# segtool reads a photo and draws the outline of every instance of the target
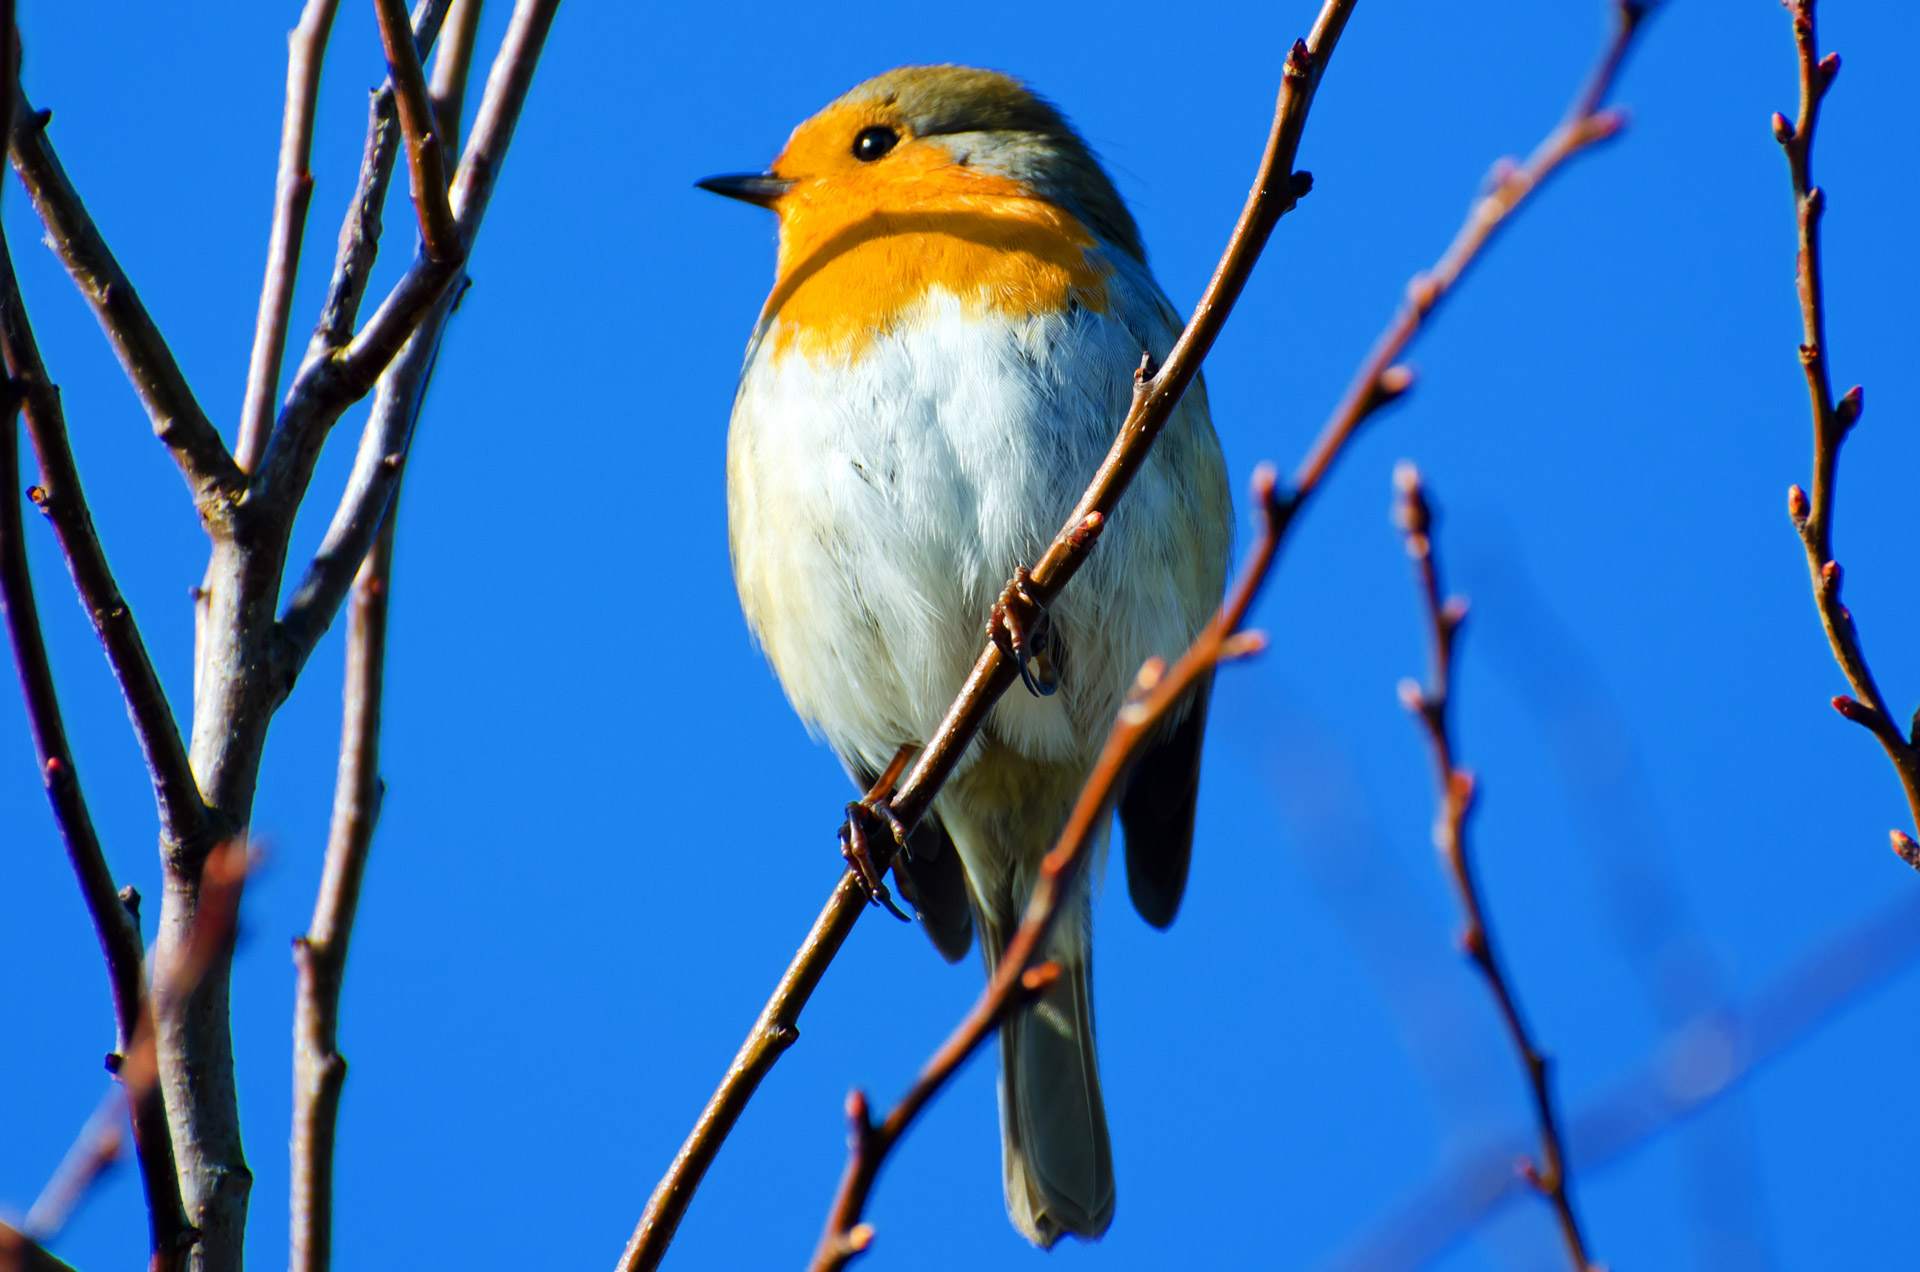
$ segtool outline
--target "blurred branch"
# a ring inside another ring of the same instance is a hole
[[[36,1241],[49,1242],[58,1236],[87,1194],[121,1157],[127,1140],[122,1126],[127,1113],[124,1093],[115,1087],[100,1102],[23,1219],[23,1231]]]
[[[1732,1011],[1707,1013],[1670,1035],[1649,1059],[1602,1097],[1590,1102],[1568,1119],[1568,1143],[1574,1167],[1590,1177],[1722,1098],[1829,1022],[1833,1017],[1920,960],[1920,896],[1908,896],[1822,942]],[[1344,1254],[1323,1264],[1323,1272],[1412,1272],[1440,1258],[1469,1233],[1531,1189],[1511,1168],[1515,1153],[1524,1151],[1524,1140],[1516,1134],[1449,1167],[1380,1219],[1366,1225],[1367,1236]]]
[[[330,1267],[334,1145],[338,1107],[347,1066],[337,1049],[338,1013],[349,944],[366,863],[384,790],[379,774],[379,743],[388,604],[395,522],[391,509],[361,568],[349,610],[342,733],[332,823],[314,915],[308,933],[293,945],[298,975],[295,1024],[295,1066],[291,1198],[290,1272],[325,1272]]]
[[[0,1272],[76,1272],[71,1266],[47,1252],[34,1240],[5,1222],[0,1221]]]
[[[1817,608],[1831,649],[1853,692],[1831,700],[1840,715],[1869,729],[1881,743],[1900,778],[1916,827],[1920,827],[1920,716],[1916,716],[1913,736],[1905,735],[1892,716],[1870,670],[1851,614],[1840,598],[1843,570],[1832,554],[1832,531],[1839,450],[1863,410],[1863,390],[1857,385],[1835,401],[1829,372],[1820,228],[1826,205],[1825,192],[1812,182],[1812,150],[1819,109],[1840,68],[1839,54],[1817,55],[1814,0],[1788,0],[1799,64],[1800,100],[1795,122],[1776,112],[1772,121],[1774,133],[1786,154],[1795,198],[1798,236],[1796,275],[1803,325],[1803,343],[1798,347],[1807,383],[1813,422],[1814,462],[1811,497],[1796,484],[1789,490],[1789,513],[1805,548]],[[1920,844],[1897,828],[1891,832],[1892,847],[1907,863],[1920,870]]]
[[[271,428],[303,237],[313,186],[309,165],[317,96],[323,60],[339,0],[309,0],[289,40],[286,101],[267,263],[235,455],[238,466],[247,470],[257,464]]]
[[[1287,498],[1277,492],[1274,470],[1264,467],[1256,475],[1254,493],[1263,515],[1262,534],[1238,582],[1213,618],[1171,668],[1156,657],[1142,667],[1054,848],[1044,858],[1027,910],[980,998],[928,1063],[906,1095],[877,1127],[871,1121],[865,1096],[857,1090],[848,1098],[851,1153],[823,1236],[810,1265],[813,1272],[834,1272],[869,1246],[873,1233],[860,1219],[879,1170],[894,1145],[960,1067],[1023,999],[1043,992],[1059,974],[1058,965],[1036,961],[1112,809],[1131,764],[1159,731],[1159,727],[1219,663],[1254,654],[1266,646],[1264,636],[1240,628],[1270,570],[1289,522]]]
[[[1454,647],[1467,608],[1463,598],[1444,598],[1432,541],[1432,514],[1416,468],[1403,462],[1394,473],[1399,496],[1395,514],[1418,575],[1420,595],[1432,640],[1432,672],[1426,688],[1411,680],[1401,682],[1401,701],[1422,721],[1433,753],[1442,798],[1433,833],[1458,895],[1465,921],[1459,942],[1484,978],[1526,1072],[1538,1130],[1540,1163],[1521,1158],[1519,1173],[1552,1207],[1575,1272],[1589,1272],[1593,1266],[1571,1201],[1566,1154],[1550,1080],[1549,1061],[1533,1041],[1501,964],[1486,919],[1467,839],[1467,825],[1473,806],[1475,783],[1471,773],[1457,766],[1449,721]]]
[[[168,345],[93,222],[53,150],[46,131],[52,113],[33,111],[22,92],[13,95],[9,150],[11,158],[48,233],[48,241],[90,305],[153,421],[155,435],[168,447],[188,483],[204,525],[216,530],[226,525],[246,480],[195,398]]]
[[[1036,566],[1010,585],[1003,604],[1030,619],[1032,606],[1048,603],[1070,581],[1214,342],[1277,222],[1310,187],[1311,178],[1293,167],[1314,92],[1357,0],[1326,0],[1308,40],[1295,42],[1287,56],[1274,119],[1252,189],[1217,268],[1190,320],[1159,370],[1151,374],[1145,357],[1137,373],[1131,406],[1088,489]],[[690,1135],[655,1190],[618,1266],[624,1272],[657,1267],[706,1169],[759,1083],[796,1036],[798,1015],[868,902],[876,899],[852,867],[846,871]],[[997,619],[965,685],[889,805],[903,835],[917,824],[998,699],[1021,673]],[[896,844],[882,844],[872,863],[875,879],[884,873]]]

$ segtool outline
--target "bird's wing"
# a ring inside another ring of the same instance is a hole
[[[1132,771],[1117,809],[1123,831],[1129,892],[1137,912],[1154,928],[1167,929],[1177,913],[1183,896],[1190,865],[1203,739],[1212,683],[1211,675],[1196,688],[1190,711],[1166,735],[1151,745]]]

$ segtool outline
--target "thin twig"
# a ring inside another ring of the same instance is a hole
[[[419,51],[414,42],[404,0],[374,0],[402,131],[406,143],[411,190],[426,255],[440,263],[464,258],[464,251],[448,200],[446,162],[435,125],[434,112]]]
[[[1813,424],[1814,465],[1811,497],[1796,484],[1789,490],[1789,514],[1803,542],[1817,608],[1830,648],[1853,693],[1832,698],[1832,705],[1844,717],[1870,730],[1883,746],[1901,782],[1916,827],[1920,827],[1920,714],[1916,715],[1911,736],[1902,733],[1874,679],[1849,609],[1840,600],[1843,572],[1833,553],[1833,522],[1839,451],[1863,410],[1863,389],[1857,385],[1835,401],[1829,368],[1820,230],[1827,197],[1812,181],[1812,150],[1819,109],[1841,66],[1838,53],[1818,56],[1815,26],[1815,0],[1789,0],[1799,68],[1800,96],[1797,121],[1776,112],[1771,125],[1788,161],[1795,198],[1798,240],[1796,275],[1804,332],[1799,352],[1807,383]],[[1895,853],[1920,870],[1920,844],[1900,829],[1889,832]]]
[[[243,469],[251,469],[259,460],[271,428],[303,237],[313,186],[309,165],[317,95],[323,61],[339,0],[308,0],[296,28],[290,32],[286,100],[267,262],[234,461]]]
[[[328,358],[350,339],[382,235],[384,206],[400,138],[393,81],[389,78],[370,97],[368,128],[355,193],[342,224],[333,274],[319,321],[299,372],[305,376],[311,363]],[[432,50],[450,9],[449,0],[421,0],[413,24],[415,44],[423,57]],[[467,54],[470,60],[472,31],[466,30]]]
[[[144,951],[137,913],[138,894],[117,889],[89,813],[68,742],[38,616],[25,548],[17,428],[19,413],[18,391],[10,380],[0,390],[6,396],[0,412],[0,604],[11,639],[37,761],[60,832],[107,964],[116,1024],[116,1056],[124,1056],[135,1046],[144,1000]],[[152,1247],[156,1259],[182,1249],[191,1232],[181,1198],[164,1112],[157,1097],[133,1102],[136,1139],[150,1216]],[[5,323],[10,330],[24,329],[13,322],[19,311],[12,307]]]
[[[25,310],[6,243],[0,237],[0,343],[8,373],[22,396],[22,408],[40,471],[40,482],[28,493],[54,529],[80,597],[119,684],[149,770],[165,838],[170,845],[192,845],[219,835],[199,791],[179,727],[129,605],[118,587],[97,534],[72,453],[58,387],[50,381]]]
[[[295,1027],[295,1099],[292,1144],[290,1269],[294,1272],[327,1272],[331,1258],[334,1143],[339,1102],[347,1066],[337,1049],[338,1015],[348,949],[366,863],[384,790],[379,774],[379,742],[388,604],[395,521],[391,509],[361,568],[349,610],[343,720],[334,809],[319,893],[309,931],[293,945],[298,975]]]
[[[1522,1158],[1519,1174],[1552,1205],[1574,1272],[1589,1272],[1593,1265],[1570,1196],[1568,1160],[1550,1080],[1550,1061],[1532,1039],[1499,958],[1479,891],[1466,833],[1476,791],[1473,774],[1457,766],[1449,719],[1455,644],[1467,608],[1463,598],[1444,598],[1432,541],[1432,514],[1416,468],[1403,462],[1394,473],[1399,497],[1395,515],[1415,565],[1419,591],[1432,642],[1432,672],[1425,688],[1413,679],[1401,682],[1402,703],[1422,721],[1434,757],[1441,799],[1433,836],[1459,898],[1465,922],[1459,942],[1487,983],[1527,1077],[1539,1138],[1539,1163]]]
[[[204,524],[214,529],[225,525],[246,482],[216,430],[198,404],[166,342],[97,229],[54,152],[47,135],[49,112],[34,112],[22,94],[15,93],[10,138],[10,156],[47,231],[50,244],[92,308],[148,412],[157,437],[168,447],[187,481]]]
[[[1137,374],[1131,406],[1096,476],[1031,574],[1025,594],[1044,605],[1065,586],[1092,548],[1104,524],[1217,337],[1277,222],[1310,187],[1310,178],[1293,166],[1315,90],[1357,0],[1326,0],[1307,41],[1296,41],[1287,55],[1276,111],[1256,178],[1218,267],[1187,325],[1157,372],[1149,375],[1145,359]],[[761,1080],[797,1035],[798,1015],[870,899],[858,873],[850,867],[842,877],[693,1130],[652,1195],[617,1267],[628,1272],[657,1268],[705,1171]],[[890,804],[905,829],[915,827],[999,697],[1019,675],[1012,657],[990,639],[941,724]],[[873,865],[884,873],[894,845],[882,842]]]
[[[1133,694],[1120,712],[1055,846],[1044,859],[1027,910],[978,1000],[928,1063],[907,1093],[877,1127],[869,1118],[866,1097],[856,1090],[849,1098],[850,1156],[823,1236],[810,1265],[812,1272],[833,1272],[869,1246],[874,1232],[860,1219],[882,1164],[919,1114],[1016,1005],[1045,990],[1059,974],[1057,965],[1037,961],[1047,936],[1065,907],[1132,762],[1159,731],[1159,726],[1220,663],[1256,653],[1266,645],[1260,633],[1241,631],[1244,620],[1268,575],[1289,522],[1289,497],[1278,493],[1275,472],[1264,466],[1256,476],[1254,494],[1262,512],[1262,533],[1238,583],[1202,632],[1171,667],[1156,657],[1140,669]]]

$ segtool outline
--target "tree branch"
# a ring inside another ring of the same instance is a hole
[[[49,1253],[31,1238],[9,1224],[0,1220],[0,1272],[76,1272],[71,1266]]]
[[[138,894],[118,891],[88,811],[65,730],[37,612],[24,541],[18,439],[19,391],[9,380],[0,391],[6,397],[0,413],[0,607],[8,627],[38,763],[54,815],[107,964],[116,1026],[116,1058],[134,1046],[144,1001],[144,949],[137,916]],[[156,1260],[182,1248],[191,1233],[182,1203],[163,1107],[155,1098],[132,1102],[137,1145],[150,1216],[152,1245]],[[17,306],[10,306],[9,319],[18,315]]]
[[[73,581],[119,684],[149,770],[165,837],[171,845],[199,845],[218,835],[192,772],[183,738],[131,610],[117,586],[91,517],[69,442],[59,391],[49,380],[27,316],[4,238],[0,238],[0,342],[8,374],[18,389],[40,472],[40,483],[29,493],[52,525],[67,560]]]
[[[286,100],[268,259],[234,459],[242,469],[252,469],[263,453],[272,424],[303,237],[313,186],[309,165],[317,95],[323,60],[339,0],[308,0],[296,28],[290,33]]]
[[[437,258],[423,251],[363,328],[345,343],[309,356],[290,393],[260,469],[259,481],[270,503],[286,506],[299,500],[326,434],[345,409],[369,390],[460,275],[487,207],[559,0],[519,0],[488,82],[472,138],[453,183],[451,201],[460,248],[454,257]],[[293,649],[293,675],[311,649]]]
[[[436,262],[464,260],[464,251],[448,200],[446,163],[435,125],[434,113],[420,56],[413,39],[403,0],[374,0],[402,130],[406,142],[410,183],[424,250]]]
[[[1842,569],[1833,556],[1832,532],[1839,451],[1863,409],[1863,390],[1857,385],[1836,401],[1832,393],[1827,342],[1820,227],[1825,208],[1825,191],[1812,182],[1812,150],[1819,109],[1840,68],[1839,54],[1817,55],[1814,0],[1789,0],[1798,60],[1801,98],[1796,122],[1776,112],[1772,128],[1787,157],[1795,197],[1798,240],[1796,275],[1803,325],[1800,357],[1807,383],[1813,424],[1814,466],[1811,497],[1796,484],[1789,490],[1789,513],[1804,546],[1818,614],[1834,657],[1852,689],[1852,696],[1836,696],[1831,703],[1844,717],[1869,729],[1883,746],[1901,782],[1916,827],[1920,827],[1920,731],[1909,737],[1895,722],[1869,668],[1851,612],[1841,601]],[[1893,849],[1907,863],[1920,870],[1920,844],[1897,828],[1890,833]]]
[[[344,600],[354,574],[378,527],[387,501],[401,471],[417,417],[418,401],[447,321],[464,287],[439,286],[424,317],[406,338],[405,351],[392,367],[406,370],[382,382],[394,409],[376,408],[362,439],[356,465],[323,544],[285,607],[276,634],[275,663],[284,686],[290,687]],[[488,202],[557,0],[521,0],[489,79],[468,149],[453,187],[453,201],[464,242],[470,246]],[[413,294],[408,280],[436,275],[443,266],[422,255],[364,330],[346,347],[315,363],[314,393],[321,393],[330,373],[323,368],[346,366],[404,296]],[[452,65],[471,54],[471,28],[456,27],[456,35],[435,75],[447,91],[442,100],[458,99]],[[303,463],[310,472],[311,456],[296,460],[297,442],[288,442],[285,464]],[[463,279],[464,268],[455,264],[450,278]]]
[[[1276,224],[1310,188],[1311,178],[1292,167],[1314,92],[1357,0],[1326,0],[1308,40],[1295,42],[1287,55],[1276,111],[1253,187],[1208,287],[1163,365],[1151,376],[1144,357],[1128,413],[1092,482],[1026,582],[1026,594],[1043,605],[1070,581],[1210,349]],[[838,884],[689,1137],[655,1190],[618,1266],[622,1272],[656,1268],[708,1166],[759,1083],[797,1034],[797,1017],[870,899],[857,871],[849,868]],[[1000,696],[1019,675],[1013,658],[990,639],[953,704],[890,804],[905,829],[916,826]],[[873,864],[884,873],[895,846],[882,843]]]
[[[1473,807],[1475,784],[1472,773],[1457,767],[1449,720],[1454,646],[1467,604],[1460,597],[1444,599],[1432,543],[1432,514],[1415,467],[1403,462],[1394,473],[1399,496],[1395,515],[1416,568],[1420,594],[1432,641],[1432,673],[1427,687],[1408,679],[1399,688],[1403,704],[1422,721],[1433,754],[1442,798],[1433,834],[1458,895],[1465,921],[1459,942],[1487,983],[1527,1077],[1538,1129],[1540,1163],[1521,1159],[1520,1174],[1552,1206],[1575,1272],[1591,1272],[1593,1265],[1570,1197],[1567,1158],[1550,1081],[1549,1060],[1532,1040],[1498,956],[1476,880],[1467,838],[1467,823]]]
[[[1057,842],[1044,859],[1027,909],[980,998],[928,1063],[908,1092],[879,1125],[872,1124],[864,1095],[856,1090],[848,1099],[851,1152],[824,1234],[810,1264],[811,1272],[834,1272],[868,1247],[874,1233],[860,1218],[885,1158],[922,1111],[1011,1010],[1048,987],[1058,975],[1058,965],[1036,961],[1047,936],[1063,910],[1134,760],[1193,689],[1222,662],[1254,654],[1266,646],[1264,636],[1240,628],[1268,573],[1289,523],[1288,498],[1278,493],[1274,471],[1263,467],[1255,477],[1255,496],[1263,514],[1263,532],[1239,581],[1210,622],[1171,668],[1156,657],[1143,666]]]
[[[395,89],[390,78],[371,95],[368,128],[356,190],[340,231],[336,262],[322,316],[311,339],[300,373],[305,375],[310,364],[326,358],[351,338],[364,290],[373,265],[383,227],[383,211],[399,140]],[[415,42],[422,55],[433,48],[449,8],[448,0],[421,0],[413,26]],[[467,32],[470,57],[471,31]]]
[[[290,1272],[326,1272],[331,1261],[332,1174],[337,1114],[347,1066],[337,1049],[338,1013],[349,943],[383,790],[378,768],[386,630],[395,522],[391,510],[361,568],[350,607],[341,745],[333,817],[320,888],[310,931],[293,945],[298,976],[295,1027],[295,1099],[292,1144]]]
[[[228,524],[232,505],[246,486],[245,478],[192,393],[165,340],[92,221],[45,135],[50,112],[35,113],[22,94],[14,95],[9,155],[48,231],[49,242],[90,305],[153,421],[155,435],[168,447],[191,490],[203,523],[217,532]]]

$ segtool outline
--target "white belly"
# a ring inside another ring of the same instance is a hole
[[[1112,293],[1129,323],[1083,310],[1015,322],[938,295],[891,334],[877,336],[856,361],[811,358],[794,349],[775,357],[768,337],[750,355],[733,411],[728,461],[730,535],[736,581],[747,618],[801,717],[843,755],[881,769],[901,743],[930,737],[983,645],[988,612],[1016,565],[1035,562],[1083,492],[1126,412],[1143,341],[1162,358],[1176,333],[1152,295],[1117,282]],[[987,725],[989,735],[1029,758],[1090,762],[1135,671],[1147,656],[1178,653],[1219,602],[1231,542],[1231,495],[1198,382],[1168,424],[1084,568],[1053,606],[1054,625],[1065,646],[1060,692],[1039,700],[1017,688],[1005,696]]]

